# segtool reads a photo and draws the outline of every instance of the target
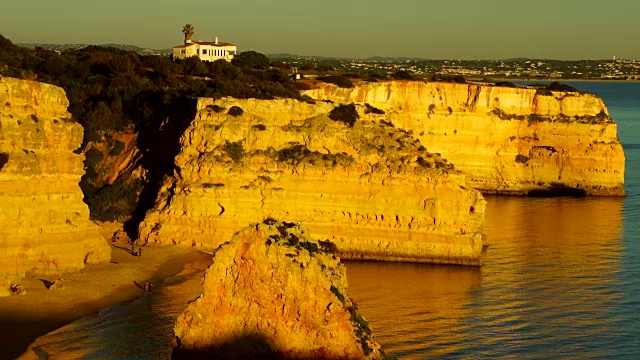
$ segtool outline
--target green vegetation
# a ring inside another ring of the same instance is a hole
[[[581,91],[574,87],[567,85],[561,83],[557,81],[555,81],[548,84],[536,84],[532,85],[536,88],[536,95],[549,96],[553,96],[553,91],[559,92],[570,93],[576,93],[583,94],[588,92]],[[571,95],[569,94],[565,94],[564,96]]]
[[[529,157],[526,156],[521,154],[518,154],[517,156],[516,154],[515,161],[518,163],[526,164],[529,160]]]
[[[329,240],[319,240],[318,242],[322,251],[326,253],[336,254],[338,253],[338,249],[336,245],[332,242]]]
[[[225,153],[235,162],[237,162],[241,160],[244,156],[244,148],[242,144],[242,142],[232,142],[226,141],[222,148]]]
[[[371,113],[376,114],[382,115],[385,114],[385,111],[378,108],[374,107],[367,103],[365,105],[365,114]]]
[[[191,39],[195,32],[195,27],[191,24],[187,24],[183,27],[182,31],[185,36],[185,39]]]
[[[317,79],[325,82],[334,84],[342,88],[353,88],[354,86],[351,80],[344,76],[340,75],[335,75],[331,76],[321,77]]]
[[[305,158],[310,156],[311,153],[312,152],[303,145],[295,145],[288,148],[281,149],[276,152],[277,161],[282,162],[286,162],[292,164],[297,164]]]
[[[85,165],[91,168],[95,168],[95,167],[98,163],[104,159],[104,155],[99,149],[95,148],[92,148],[87,151],[85,159]]]
[[[114,144],[109,153],[109,156],[116,156],[121,154],[125,149],[125,143],[121,141],[117,140],[115,140]]]
[[[445,82],[462,83],[466,83],[467,81],[465,77],[461,75],[447,75],[435,74],[431,77],[430,81],[437,82]]]
[[[244,111],[243,109],[237,106],[233,106],[229,109],[228,114],[235,117],[237,117],[243,115]]]
[[[347,126],[352,128],[356,121],[360,117],[357,111],[354,103],[349,104],[343,104],[336,107],[330,112],[328,116],[331,120],[344,122]]]
[[[345,300],[346,300],[344,295],[342,294],[338,288],[333,285],[331,285],[330,290],[338,299],[340,302],[344,304]]]
[[[391,76],[393,79],[400,80],[413,80],[415,79],[411,72],[404,70],[400,70],[391,74]]]
[[[580,91],[576,88],[568,85],[562,84],[557,81],[555,81],[550,83],[546,88],[552,91],[569,92],[578,92]]]
[[[97,218],[102,221],[122,221],[127,220],[137,207],[138,201],[137,192],[141,191],[142,185],[139,181],[131,180],[126,176],[117,179],[113,184],[105,186],[99,189],[92,187],[91,189],[83,188],[85,199],[92,214],[97,214]],[[90,183],[83,185],[91,187]]]
[[[292,257],[299,255],[301,251],[306,250],[310,256],[326,253],[333,254],[332,250],[335,246],[327,241],[318,243],[311,241],[302,240],[296,235],[288,230],[297,225],[294,223],[283,222],[282,225],[276,227],[280,235],[273,234],[268,236],[268,240],[264,244],[269,245],[276,244],[288,247],[292,247],[296,250],[296,254],[287,254],[287,256]],[[263,223],[270,226],[277,225],[277,221],[271,218],[266,218]]]
[[[544,88],[540,88],[536,89],[536,95],[541,96],[553,96],[553,92],[551,90]]]
[[[334,166],[340,163],[349,163],[353,161],[352,157],[345,153],[331,154],[326,154],[315,151],[311,151],[304,145],[297,144],[286,148],[281,149],[275,152],[275,157],[278,162],[283,162],[292,165],[297,165],[304,162],[314,165],[322,164],[323,163],[332,166]]]
[[[216,104],[211,104],[213,105],[208,105],[207,108],[208,109],[215,112],[216,113],[220,113],[225,110],[225,108],[220,106]]]
[[[518,86],[514,83],[509,81],[499,81],[494,84],[495,86],[504,87],[516,88]]]
[[[269,59],[266,55],[253,51],[245,51],[235,56],[233,60],[232,59],[232,64],[245,69],[251,69],[266,70],[270,68],[271,61]]]

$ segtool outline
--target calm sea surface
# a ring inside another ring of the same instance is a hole
[[[485,229],[487,247],[482,268],[384,263],[347,263],[350,296],[358,303],[361,313],[370,321],[378,340],[392,356],[411,359],[433,358],[454,359],[506,358],[513,359],[569,358],[640,359],[640,226],[640,132],[640,83],[598,83],[580,82],[571,85],[603,97],[614,119],[619,124],[619,135],[626,152],[626,198],[538,199],[488,197]],[[82,319],[38,339],[38,352],[57,358],[101,358],[156,359],[169,358],[173,323],[186,304],[200,293],[198,276],[189,278],[177,277],[161,287],[152,296],[104,310],[100,315]]]

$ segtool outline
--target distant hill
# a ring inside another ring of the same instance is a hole
[[[287,53],[276,53],[274,54],[266,54],[271,59],[303,59],[324,60],[361,61],[388,61],[393,62],[414,61],[426,61],[429,59],[410,57],[393,57],[377,56],[365,58],[357,58],[343,57],[331,56],[309,55],[302,55]]]
[[[38,43],[17,43],[16,45],[23,47],[31,48],[40,47],[48,50],[61,51],[69,49],[77,49],[86,47],[92,45],[102,46],[107,47],[111,47],[127,51],[132,51],[137,53],[141,55],[170,55],[173,49],[160,49],[144,48],[137,46],[133,45],[113,44],[115,43],[103,44],[60,44]]]
[[[344,60],[342,61],[352,60],[351,58],[341,57],[324,56],[316,55],[302,55],[286,53],[276,53],[272,54],[266,54],[269,58],[273,60],[284,59],[295,59],[318,60]]]
[[[375,56],[373,57],[369,57],[363,60],[372,61],[388,61],[393,62],[412,61],[427,61],[431,59],[422,58],[410,57],[391,57],[379,56]]]

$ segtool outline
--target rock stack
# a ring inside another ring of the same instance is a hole
[[[73,152],[82,144],[83,128],[72,120],[67,108],[69,104],[62,88],[33,81],[0,77],[0,287],[3,294],[8,294],[11,284],[20,280],[26,271],[35,270],[46,273],[83,269],[85,263],[95,263],[110,260],[110,247],[102,237],[97,226],[89,220],[89,210],[83,200],[83,194],[79,186],[80,178],[84,174],[83,155]]]
[[[191,303],[178,319],[175,327],[174,358],[205,358],[228,359],[263,358],[288,359],[380,359],[384,355],[375,340],[367,322],[359,313],[356,306],[347,295],[347,282],[345,268],[335,254],[335,247],[331,242],[314,240],[306,228],[300,225],[268,219],[262,223],[252,225],[240,231],[229,241],[216,250],[212,264],[206,271],[202,296]]]

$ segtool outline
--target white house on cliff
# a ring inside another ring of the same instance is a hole
[[[212,62],[221,59],[231,61],[235,55],[237,50],[236,45],[226,42],[220,42],[216,36],[214,41],[191,41],[192,32],[187,35],[185,32],[185,44],[173,47],[173,59],[184,59],[188,57],[197,56],[200,60]]]

